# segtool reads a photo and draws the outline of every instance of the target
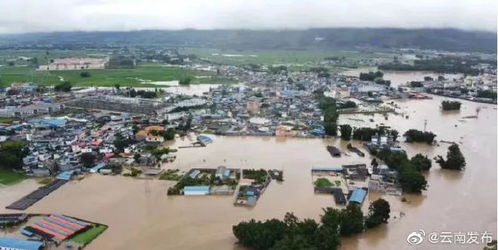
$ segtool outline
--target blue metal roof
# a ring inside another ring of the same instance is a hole
[[[58,179],[65,180],[70,180],[74,173],[74,170],[69,170],[71,171],[66,171],[59,174],[58,174],[56,178]]]
[[[98,172],[101,168],[105,167],[105,164],[104,163],[100,163],[98,164],[97,164],[93,167],[90,169],[90,172],[94,173]]]
[[[213,142],[213,140],[209,137],[204,135],[200,135],[197,137],[197,141],[198,139],[201,143],[208,144]]]
[[[358,188],[354,190],[349,200],[349,202],[355,202],[361,204],[364,200],[366,196],[367,192],[366,190],[361,188]]]
[[[185,186],[184,188],[184,192],[209,192],[210,187],[208,186]]]
[[[313,166],[312,169],[312,171],[343,171],[343,167],[341,166]]]
[[[26,240],[14,238],[0,237],[0,248],[5,248],[9,249],[10,248],[14,249],[35,250],[39,250],[43,245],[44,244],[40,241],[36,241]]]

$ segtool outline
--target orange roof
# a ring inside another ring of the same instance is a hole
[[[149,126],[145,128],[144,129],[146,133],[151,133],[149,132],[153,130],[158,131],[163,131],[166,129],[162,126]]]

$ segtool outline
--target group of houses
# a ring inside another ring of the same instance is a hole
[[[396,182],[396,172],[384,168],[388,166],[382,166],[375,168],[372,174],[366,164],[350,164],[339,166],[313,166],[311,172],[315,193],[321,193],[332,194],[337,205],[344,205],[352,203],[361,204],[363,203],[369,191],[383,192],[398,195],[400,191],[399,186]]]

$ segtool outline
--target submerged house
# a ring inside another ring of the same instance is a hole
[[[341,156],[341,152],[337,147],[333,146],[327,146],[327,150],[331,155],[333,157],[339,157]]]
[[[215,177],[222,179],[227,179],[230,175],[231,171],[224,166],[219,166],[216,170]]]

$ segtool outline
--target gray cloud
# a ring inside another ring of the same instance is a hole
[[[477,30],[497,31],[497,4],[495,0],[345,0],[250,0],[127,0],[2,0],[0,4],[0,33],[7,33],[86,30],[84,31],[103,30],[171,29],[195,28],[199,29],[228,28],[271,29],[298,29],[316,27],[389,27],[412,28],[430,27],[437,28],[446,27]]]

